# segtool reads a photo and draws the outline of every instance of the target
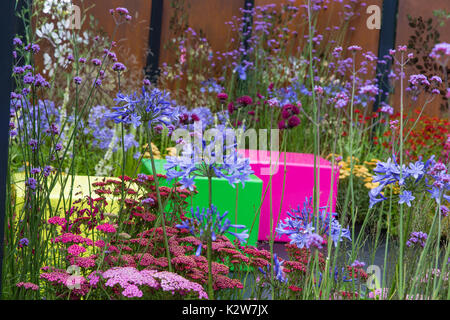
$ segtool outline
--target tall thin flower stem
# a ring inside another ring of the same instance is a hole
[[[314,77],[313,66],[313,55],[312,40],[313,36],[311,10],[311,0],[308,0],[308,9],[307,7],[308,15],[308,29],[309,35],[308,39],[309,61],[309,75],[311,83],[312,93],[312,98],[314,117],[317,121],[319,115],[318,112],[318,108],[316,98]],[[318,201],[318,181],[317,176],[318,172],[317,167],[317,158],[319,155],[319,147],[316,133],[314,135],[314,182],[313,199],[314,215],[318,214],[318,210],[319,206]],[[319,123],[316,123],[316,130],[319,131],[320,127]]]
[[[168,262],[169,272],[172,272],[172,268],[171,259],[168,241],[166,229],[166,220],[164,210],[162,203],[161,198],[159,187],[159,183],[156,170],[153,151],[151,147],[151,140],[152,142],[150,128],[146,127],[149,149],[150,156],[152,168],[152,170],[155,186],[157,196],[159,211],[160,215],[162,219],[162,225],[164,241],[164,245]]]
[[[208,271],[208,296],[210,300],[214,300],[214,294],[212,276],[212,243],[211,226],[208,226],[207,245],[207,249]],[[212,210],[212,179],[211,175],[208,176],[209,198],[209,210]]]
[[[401,299],[404,297],[403,269],[404,242],[403,210],[403,203],[401,203],[399,208],[400,212],[399,231],[399,237],[400,241],[399,246],[399,267],[398,274],[399,288],[398,298]],[[400,158],[400,168],[403,168],[403,130],[404,96],[404,77],[405,79],[404,70],[405,65],[404,60],[404,54],[402,51],[401,55],[401,59],[400,92],[400,144],[399,148]],[[400,181],[402,180],[403,170],[400,170]],[[402,193],[403,187],[400,183],[400,194]]]

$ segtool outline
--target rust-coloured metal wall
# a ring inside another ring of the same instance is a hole
[[[110,8],[121,6],[128,8],[133,18],[132,22],[119,28],[116,37],[119,41],[120,46],[126,49],[118,51],[119,60],[132,58],[136,62],[134,66],[143,70],[146,65],[148,49],[152,0],[83,0],[84,6],[96,5],[88,11],[99,21],[99,25],[106,33],[111,34],[115,26],[113,21],[108,12]],[[225,22],[230,21],[232,17],[241,15],[240,9],[244,7],[245,0],[186,0],[187,5],[188,24],[195,30],[204,32],[214,52],[226,50],[230,36]],[[412,31],[408,26],[407,15],[430,17],[434,9],[445,9],[450,12],[450,0],[429,0],[425,1],[411,0],[399,0],[397,31],[397,44],[406,44]],[[366,6],[358,10],[359,16],[353,19],[349,26],[355,28],[346,34],[346,41],[348,45],[357,44],[378,55],[378,49],[380,30],[369,30],[365,24],[369,16],[366,12]],[[170,5],[171,0],[163,0],[163,14],[162,19],[160,53],[159,64],[170,61],[174,54],[164,46],[170,39],[169,25],[173,10]],[[326,12],[320,14],[318,30],[326,35],[325,26],[337,26],[340,18],[337,14],[339,8],[350,1],[345,0],[342,4],[331,1]],[[284,3],[288,0],[254,0],[255,6],[259,6],[271,3]],[[434,104],[426,109],[428,114],[439,115],[439,104],[436,100]],[[441,40],[450,42],[450,33],[441,30]],[[382,7],[383,0],[372,0],[367,2],[367,6],[374,4]],[[391,103],[395,106],[399,105],[397,94]],[[304,0],[296,0],[294,4],[299,5],[305,4]],[[79,5],[81,0],[74,0],[74,3]],[[298,21],[300,26],[303,21]]]
[[[186,8],[188,16],[188,20],[189,26],[198,32],[203,31],[214,52],[217,51],[225,51],[227,43],[230,39],[229,31],[225,23],[231,20],[233,16],[241,16],[240,9],[244,7],[244,0],[186,0]],[[170,61],[171,56],[171,52],[164,48],[166,43],[170,40],[170,32],[169,25],[173,10],[170,5],[170,0],[163,0],[163,20],[162,27],[160,64],[161,63]]]
[[[118,30],[116,37],[120,42],[121,47],[129,48],[127,55],[134,56],[139,66],[145,67],[146,57],[148,53],[148,41],[152,0],[83,0],[84,7],[88,7],[92,4],[96,5],[89,11],[98,21],[102,29],[110,35],[114,29],[115,25],[108,13],[108,9],[120,6],[127,7],[133,17],[132,23],[125,25]],[[225,23],[235,16],[241,16],[240,9],[244,7],[245,0],[186,0],[189,26],[198,31],[203,30],[214,52],[225,50],[230,39],[229,30]],[[355,27],[354,31],[349,31],[347,37],[349,45],[358,44],[366,50],[370,50],[376,54],[378,49],[379,30],[369,30],[366,26],[367,15],[363,7],[359,11],[360,16],[352,20],[350,27]],[[161,31],[161,53],[159,63],[170,61],[172,53],[164,48],[170,37],[169,23],[174,10],[170,5],[170,0],[163,0],[163,15]],[[345,0],[343,4],[332,2],[326,12],[321,15],[318,28],[322,33],[326,26],[338,25],[340,17],[336,14],[340,7],[349,1]],[[271,3],[282,3],[286,0],[255,0],[255,7]],[[372,0],[373,4],[382,5],[382,0]],[[304,0],[297,0],[294,4],[299,5],[303,4]],[[79,4],[81,0],[75,0],[74,4]],[[119,51],[119,60],[121,56]]]
[[[399,45],[407,45],[410,37],[415,31],[409,26],[408,17],[407,19],[408,14],[414,17],[422,17],[426,20],[432,17],[436,22],[436,18],[432,15],[434,10],[443,9],[450,13],[450,0],[428,0],[424,1],[412,0],[399,0],[399,4],[397,25],[396,44]],[[433,116],[437,116],[449,118],[449,112],[441,112],[440,107],[443,99],[435,99],[432,103],[427,106],[424,113]],[[440,34],[440,41],[450,43],[450,21],[447,22],[445,27],[437,27]],[[400,95],[397,89],[393,99],[393,105],[398,108],[400,104]],[[407,107],[412,109],[423,105],[424,99],[419,100],[414,105],[408,104]]]
[[[86,12],[93,15],[98,21],[99,27],[104,30],[107,34],[112,35],[115,28],[114,21],[109,13],[109,9],[119,7],[126,7],[129,11],[133,18],[131,23],[120,26],[117,30],[115,37],[121,49],[116,52],[118,56],[119,61],[123,61],[125,58],[134,60],[136,68],[144,69],[146,64],[146,59],[148,51],[148,41],[152,0],[86,0],[82,1],[76,0],[73,3],[80,6],[83,12],[83,7],[88,8],[95,5]]]

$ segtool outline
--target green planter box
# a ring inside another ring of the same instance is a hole
[[[213,178],[212,191],[212,201],[221,213],[228,211],[227,218],[234,224],[241,224],[246,226],[249,231],[250,235],[248,239],[248,245],[257,246],[259,227],[259,212],[262,195],[262,180],[253,174],[250,180],[245,183],[244,189],[241,184],[237,185],[233,188],[225,179]],[[194,208],[198,207],[203,208],[208,207],[209,203],[208,179],[201,177],[195,177],[195,183],[198,193],[192,199]],[[152,174],[151,160],[145,158],[141,165],[140,172],[148,175]],[[155,160],[155,165],[157,173],[163,174],[167,173],[164,169],[165,160]],[[229,236],[230,241],[234,240],[234,236]],[[253,229],[250,231],[253,223]]]

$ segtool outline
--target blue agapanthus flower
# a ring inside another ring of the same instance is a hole
[[[140,95],[136,93],[126,95],[119,92],[114,100],[116,102],[116,106],[111,108],[114,110],[107,116],[117,123],[122,123],[132,125],[137,128],[143,123],[150,127],[162,124],[168,126],[178,120],[179,110],[177,107],[173,107],[171,102],[169,93],[155,88],[149,91],[144,86]]]
[[[328,237],[329,236],[336,246],[338,242],[342,241],[344,237],[351,241],[350,232],[348,228],[343,228],[336,218],[336,213],[329,213],[326,207],[320,207],[317,215],[314,214],[312,203],[312,197],[308,198],[305,201],[302,210],[299,205],[297,210],[292,210],[292,212],[287,212],[288,217],[283,221],[279,223],[276,229],[277,236],[286,235],[291,239],[290,243],[296,245],[300,248],[310,248],[312,247],[321,248],[320,238]]]
[[[245,225],[239,225],[231,224],[231,221],[227,217],[228,211],[221,214],[213,204],[211,208],[201,209],[198,206],[195,211],[194,208],[191,208],[191,218],[184,220],[182,224],[175,225],[178,228],[187,230],[194,236],[204,242],[208,240],[208,235],[210,235],[212,241],[216,240],[217,236],[222,235],[229,234],[236,237],[241,243],[245,243],[249,237],[248,230],[239,233],[231,231],[233,229],[245,229]],[[203,245],[201,243],[196,250],[196,255],[199,256]]]
[[[245,81],[247,78],[247,73],[246,73],[248,65],[244,66],[242,65],[238,65],[235,69],[234,71],[237,72],[238,75],[240,80]]]
[[[279,259],[276,253],[273,255],[274,263],[274,270],[273,268],[274,274],[274,278],[281,283],[287,283],[288,279],[285,276],[282,266],[283,265],[285,261],[280,258]],[[270,264],[267,264],[265,268],[266,269],[264,269],[260,267],[258,268],[259,270],[263,275],[263,276],[267,278],[271,273]]]
[[[11,99],[10,110],[11,118],[15,118],[17,128],[20,128],[21,131],[27,131],[26,133],[28,137],[35,137],[47,135],[53,124],[60,128],[61,122],[61,117],[60,113],[61,107],[56,105],[53,101],[45,100],[38,100],[36,105],[33,106],[30,102],[24,99],[15,98]],[[23,132],[21,136],[25,139],[25,132]]]
[[[166,157],[167,162],[164,167],[167,172],[167,177],[169,182],[175,179],[179,179],[183,188],[188,188],[185,182],[192,183],[191,178],[196,176],[224,178],[234,187],[235,184],[240,182],[244,186],[246,181],[250,180],[250,175],[253,174],[249,160],[238,153],[237,148],[237,144],[234,140],[228,144],[227,141],[227,130],[223,128],[217,130],[218,133],[208,144],[205,140],[193,138],[194,142],[184,144],[181,156],[170,156]]]
[[[410,207],[411,207],[411,201],[415,199],[415,198],[410,191],[405,190],[399,197],[400,197],[399,204],[405,203],[406,204]]]
[[[347,273],[346,269],[343,267],[341,268],[341,272],[339,272],[339,270],[337,266],[334,269],[334,273],[332,268],[329,269],[330,279],[333,279],[335,283],[337,283],[341,281],[344,282],[353,282],[354,280],[353,278],[348,276]],[[319,272],[319,276],[318,287],[320,287],[322,283],[323,276],[322,272]]]
[[[433,156],[425,162],[420,159],[414,163],[410,163],[407,167],[404,163],[401,167],[397,162],[395,154],[385,162],[378,162],[374,171],[376,174],[373,178],[373,183],[379,183],[378,186],[369,191],[370,209],[376,204],[387,199],[382,193],[386,186],[397,183],[405,188],[399,196],[398,204],[405,204],[411,207],[411,203],[416,197],[412,194],[416,190],[427,190],[433,200],[434,198],[439,206],[442,199],[450,202],[450,196],[447,194],[450,189],[450,176],[447,168],[444,164],[435,161]]]

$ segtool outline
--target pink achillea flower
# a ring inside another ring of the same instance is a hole
[[[65,286],[69,286],[82,285],[86,283],[85,277],[70,274],[64,270],[60,270],[56,269],[54,271],[46,273],[42,273],[39,278],[46,280],[51,283],[54,284],[60,284]]]
[[[28,282],[20,282],[15,285],[19,288],[23,288],[27,290],[30,290],[35,291],[39,290],[39,286],[35,284]]]
[[[131,298],[140,298],[143,296],[143,292],[135,285],[129,284],[122,293],[123,296]]]
[[[184,295],[190,292],[194,292],[198,293],[198,298],[209,298],[201,285],[190,281],[177,274],[165,271],[159,272],[155,270],[144,270],[140,271],[133,267],[115,267],[108,270],[103,273],[103,278],[107,279],[105,286],[113,287],[118,284],[123,289],[122,294],[123,296],[131,298],[139,298],[143,296],[143,293],[140,286],[146,286],[153,289],[162,289],[163,291],[170,292],[173,294],[177,293]]]
[[[130,298],[133,297],[142,297],[143,293],[137,286],[140,285],[144,285],[155,289],[159,288],[159,283],[153,278],[152,274],[157,271],[146,270],[140,271],[133,267],[115,267],[108,270],[103,273],[103,278],[107,279],[105,286],[113,287],[116,285],[118,285],[124,289],[122,295]]]
[[[92,257],[82,257],[74,256],[69,258],[69,262],[73,265],[76,265],[82,268],[92,268],[96,266],[95,259]]]
[[[98,240],[96,241],[95,241],[94,245],[97,247],[101,248],[105,247],[106,244],[105,243],[103,240]]]
[[[116,232],[116,228],[112,225],[108,223],[104,223],[104,224],[96,226],[96,230],[97,229],[105,233],[114,233]]]
[[[201,285],[197,283],[188,280],[177,274],[166,271],[161,271],[163,272],[158,272],[153,275],[153,277],[159,280],[162,290],[165,291],[174,293],[177,292],[183,295],[187,294],[189,292],[197,292],[200,299],[208,299],[208,296]]]
[[[232,289],[234,288],[243,289],[243,285],[242,284],[239,280],[235,279],[228,278],[227,276],[221,275],[217,275],[215,278],[214,284],[213,286],[214,290],[223,289]]]
[[[48,224],[58,225],[62,227],[66,225],[67,223],[66,219],[56,216],[55,216],[47,220]]]
[[[74,256],[78,256],[83,253],[87,251],[86,250],[85,248],[80,246],[76,244],[74,244],[67,248],[68,253]]]
[[[91,239],[82,237],[82,236],[70,233],[65,233],[61,235],[56,237],[57,238],[52,239],[52,242],[57,243],[65,243],[63,244],[69,243],[84,244],[92,246],[93,245],[93,241]]]

